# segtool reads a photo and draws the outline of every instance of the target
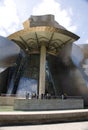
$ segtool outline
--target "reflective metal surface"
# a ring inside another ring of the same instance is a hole
[[[1,69],[0,67],[0,73],[6,70],[7,68],[6,67],[2,67]]]
[[[0,67],[2,68],[3,67],[7,67],[12,66],[15,62],[18,55],[20,51],[20,49],[18,45],[11,41],[6,38],[5,38],[1,36],[0,37]]]

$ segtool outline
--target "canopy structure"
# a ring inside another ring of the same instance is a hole
[[[45,74],[46,54],[49,53],[49,54],[57,56],[63,47],[64,46],[69,43],[71,43],[79,39],[79,37],[71,32],[67,31],[65,28],[60,25],[54,20],[54,16],[52,15],[46,15],[42,16],[31,16],[28,20],[23,23],[24,29],[13,34],[8,37],[9,39],[13,41],[18,44],[23,51],[28,55],[33,54],[40,54],[40,59],[39,76],[39,97],[41,97],[41,94],[45,94]]]

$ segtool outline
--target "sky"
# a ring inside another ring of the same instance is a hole
[[[23,27],[22,23],[26,20],[32,15],[38,15],[51,14],[55,15],[55,20],[60,24],[66,28],[68,30],[78,35],[81,38],[75,43],[80,44],[88,43],[88,15],[87,17],[88,9],[88,0],[0,0],[0,35],[6,37],[15,32],[19,30],[23,29]]]

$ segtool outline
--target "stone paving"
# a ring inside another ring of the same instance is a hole
[[[88,130],[88,121],[86,122],[82,122],[68,123],[55,124],[45,125],[37,125],[23,126],[16,126],[4,127],[0,127],[0,130]]]

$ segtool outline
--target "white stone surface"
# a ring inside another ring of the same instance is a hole
[[[74,109],[80,109],[84,108],[84,104],[83,99],[63,99],[65,100],[61,99],[30,99],[32,100],[28,99],[15,99],[14,104],[14,109],[17,110],[59,110]]]
[[[55,124],[45,125],[35,125],[33,126],[34,125],[26,126],[16,126],[4,127],[0,127],[0,130],[88,130],[88,121],[86,122],[82,122],[68,123]]]

